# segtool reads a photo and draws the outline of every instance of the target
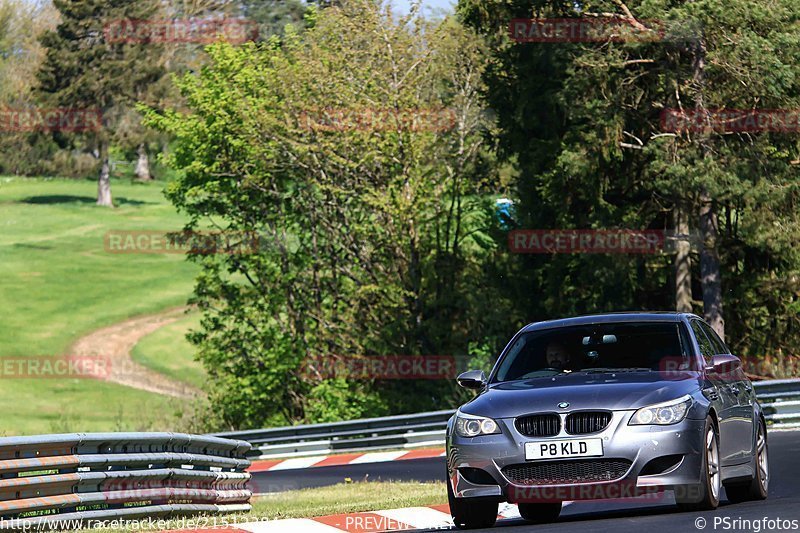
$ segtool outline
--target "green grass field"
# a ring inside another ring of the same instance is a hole
[[[104,250],[104,234],[114,230],[179,230],[184,220],[162,195],[163,183],[141,184],[123,180],[113,181],[116,210],[94,206],[96,183],[86,180],[0,178],[0,313],[0,357],[55,356],[66,353],[71,343],[86,333],[136,315],[157,312],[187,303],[197,268],[180,255],[112,254]],[[10,435],[71,431],[170,429],[175,417],[187,407],[179,401],[125,387],[88,379],[12,379],[4,373],[1,389],[0,433]],[[150,341],[153,345],[163,344],[158,357],[169,357],[164,338]],[[172,368],[176,365],[160,361]]]
[[[189,330],[198,329],[200,321],[200,313],[194,312],[186,317],[159,329],[142,339],[135,347],[132,352],[133,359],[142,364],[174,379],[186,382],[202,390],[205,383],[206,375],[200,363],[194,359],[194,348],[185,338]]]

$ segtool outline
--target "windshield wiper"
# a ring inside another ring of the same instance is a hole
[[[516,380],[522,380],[540,378],[548,378],[560,375],[571,374],[573,371],[564,369],[560,371],[550,370],[547,371],[543,370],[538,370],[527,373],[515,379]],[[530,375],[532,374],[536,374],[541,373],[540,375]]]
[[[608,368],[599,367],[595,368],[582,369],[580,372],[593,373],[607,373],[630,372],[651,372],[653,369],[646,367],[632,367],[612,368]]]

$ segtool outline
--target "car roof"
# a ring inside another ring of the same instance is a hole
[[[651,312],[622,312],[588,315],[559,319],[543,321],[529,324],[523,328],[524,332],[546,329],[573,326],[578,326],[596,324],[622,323],[631,322],[648,322],[677,323],[688,318],[700,318],[693,314],[689,313],[655,311]]]

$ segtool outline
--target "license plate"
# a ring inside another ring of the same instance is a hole
[[[529,442],[525,443],[525,452],[526,460],[535,460],[561,458],[579,457],[602,456],[603,452],[602,439],[596,439],[565,440],[555,441],[547,441]]]

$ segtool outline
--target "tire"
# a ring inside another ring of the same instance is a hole
[[[768,495],[769,477],[769,470],[768,451],[766,429],[762,421],[759,420],[756,440],[755,474],[753,479],[749,482],[741,484],[726,484],[725,487],[728,500],[733,503],[766,499]]]
[[[448,500],[451,516],[455,525],[459,529],[475,529],[488,528],[494,526],[497,518],[498,504],[497,500],[490,500],[478,498],[455,498],[449,478],[447,480]]]
[[[721,486],[721,479],[719,445],[719,438],[717,430],[711,417],[707,417],[705,424],[701,462],[700,481],[700,486],[685,486],[676,488],[676,501],[681,511],[702,511],[715,509],[719,506]]]
[[[560,514],[562,507],[561,501],[556,503],[519,503],[518,506],[520,514],[525,521],[533,523],[542,524],[556,521]]]

